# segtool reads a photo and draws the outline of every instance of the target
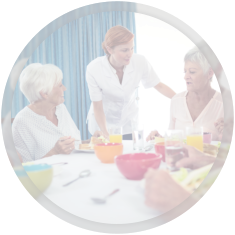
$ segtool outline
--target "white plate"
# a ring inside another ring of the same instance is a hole
[[[211,145],[219,146],[218,145],[218,143],[221,141],[211,141]]]
[[[89,150],[83,149],[85,150],[81,149],[74,149],[78,152],[89,153],[95,153],[93,149]]]
[[[53,167],[53,176],[59,175],[63,170],[62,167],[56,165],[51,167]]]

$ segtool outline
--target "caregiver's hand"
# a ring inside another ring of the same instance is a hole
[[[201,152],[195,148],[191,146],[185,145],[183,149],[183,152],[184,158],[181,159],[175,163],[175,166],[178,168],[183,168],[181,167],[195,169],[205,166],[214,162],[215,161],[215,157],[212,157],[205,154]]]
[[[92,136],[94,137],[98,137],[103,136],[104,138],[108,140],[109,139],[109,135],[105,134],[101,131],[95,131],[94,135]]]
[[[154,140],[156,136],[157,137],[162,137],[157,130],[155,130],[151,132],[146,139],[146,141]]]
[[[75,139],[73,138],[70,137],[72,136],[66,136],[68,137],[64,136],[66,137],[61,137],[56,143],[54,147],[55,148],[53,148],[57,155],[58,154],[69,154],[73,151],[75,147],[74,142],[75,144]]]
[[[145,198],[146,198],[145,202],[147,206],[154,208],[163,212],[165,212],[170,210],[181,203],[182,202],[191,194],[183,188],[177,183],[172,178],[169,174],[169,173],[163,170],[157,170],[149,169],[145,176]]]

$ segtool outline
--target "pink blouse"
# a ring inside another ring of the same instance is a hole
[[[212,134],[212,139],[215,140],[219,140],[219,134],[217,130],[214,125],[214,124],[219,118],[223,118],[224,116],[223,105],[222,97],[220,93],[216,91],[213,97],[197,118],[195,121],[193,121],[188,108],[186,101],[186,96],[188,92],[189,91],[186,91],[181,93],[177,94],[172,98],[171,103],[170,118],[170,122],[169,129],[173,129],[182,130],[186,133],[186,127],[203,127],[203,131],[206,132],[211,132]]]

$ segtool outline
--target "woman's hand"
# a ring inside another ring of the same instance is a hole
[[[215,127],[217,130],[219,134],[219,137],[222,138],[223,131],[224,127],[224,120],[225,119],[221,118],[219,119],[214,123]]]
[[[157,137],[162,137],[157,130],[155,130],[151,132],[146,139],[146,141],[154,140],[156,136]]]
[[[205,166],[214,162],[215,161],[215,157],[212,157],[205,154],[195,148],[191,146],[185,145],[181,156],[185,156],[175,163],[175,166],[178,168],[183,168],[181,167],[195,169]]]
[[[71,136],[68,137],[64,136],[66,137],[61,137],[56,143],[54,147],[55,148],[53,148],[57,155],[58,154],[69,154],[74,150],[75,146],[75,139],[73,138],[71,138]]]
[[[93,137],[97,137],[104,136],[105,139],[109,139],[109,135],[105,134],[101,131],[95,131],[94,135],[93,136]]]
[[[145,176],[145,198],[146,198],[145,202],[147,206],[154,208],[163,212],[169,211],[170,210],[178,205],[186,199],[190,194],[190,193],[183,188],[177,183],[172,178],[169,174],[168,172],[161,170],[157,170],[149,169]]]

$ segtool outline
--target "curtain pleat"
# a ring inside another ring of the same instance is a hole
[[[65,25],[53,33],[45,40],[41,43],[28,60],[26,66],[32,63],[53,64],[59,67],[63,73],[63,83],[67,89],[65,93],[65,104],[71,116],[81,133],[82,139],[88,139],[90,136],[87,126],[86,121],[87,114],[91,103],[88,88],[86,81],[86,68],[89,63],[96,58],[105,54],[102,48],[102,43],[108,29],[116,25],[121,25],[127,28],[135,34],[136,34],[135,23],[135,17],[134,13],[128,12],[112,11],[114,12],[104,12],[90,15],[80,18]],[[14,94],[12,108],[12,118],[29,103],[19,89],[19,83],[18,81]],[[136,36],[135,38],[135,46],[136,44]]]

